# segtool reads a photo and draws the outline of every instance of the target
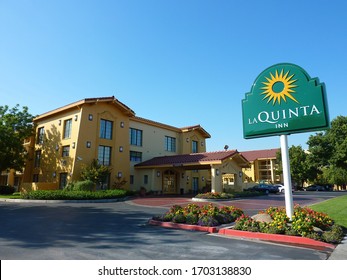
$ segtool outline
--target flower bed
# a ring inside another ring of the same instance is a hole
[[[234,222],[235,220],[243,214],[242,210],[233,206],[224,206],[219,208],[210,203],[210,204],[202,206],[201,207],[195,204],[190,204],[184,207],[177,205],[172,206],[169,211],[161,216],[153,217],[153,220],[165,222],[181,223],[186,224],[213,227]]]
[[[343,231],[341,227],[335,224],[333,220],[327,215],[323,213],[317,212],[307,207],[295,206],[292,221],[287,217],[285,209],[280,207],[271,207],[261,213],[265,213],[271,216],[271,222],[264,222],[258,221],[246,215],[243,215],[238,218],[235,223],[234,230],[275,234],[281,234],[311,238],[312,239],[335,244],[340,243],[343,237]]]
[[[285,209],[281,207],[271,207],[259,213],[269,215],[270,221],[266,222],[256,220],[244,214],[242,210],[233,206],[229,206],[217,207],[210,203],[201,207],[195,204],[190,204],[185,207],[177,205],[172,206],[169,211],[160,216],[153,217],[150,224],[155,225],[160,225],[166,227],[193,230],[205,230],[200,227],[207,227],[205,231],[212,232],[217,232],[217,227],[229,223],[235,222],[235,225],[230,229],[220,229],[219,233],[229,235],[237,235],[237,232],[245,232],[254,233],[252,237],[260,235],[263,236],[277,235],[276,240],[284,242],[285,236],[292,237],[293,242],[297,242],[294,237],[302,237],[313,240],[334,244],[340,243],[343,238],[343,231],[341,227],[335,224],[333,220],[326,214],[314,211],[307,207],[295,206],[292,221],[287,217]],[[284,238],[277,237],[282,235]]]
[[[260,196],[265,194],[262,192],[255,192],[243,191],[241,192],[226,193],[224,192],[213,192],[201,193],[195,196],[193,199],[203,199],[210,200],[229,199],[245,197]]]

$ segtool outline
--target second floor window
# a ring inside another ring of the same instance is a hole
[[[193,139],[192,144],[192,153],[198,153],[198,141],[194,141]]]
[[[45,135],[44,127],[40,127],[39,129],[38,127],[37,142],[35,143],[39,144],[43,144],[44,140],[44,133]]]
[[[142,146],[142,130],[131,128],[130,129],[130,144],[133,145],[138,146]]]
[[[66,139],[72,138],[71,137],[72,121],[72,120],[73,119],[68,119],[70,120],[65,120],[64,125],[64,129],[63,138]]]
[[[110,166],[111,164],[111,147],[107,146],[99,146],[98,149],[98,160],[100,164],[106,166]]]
[[[34,167],[36,168],[40,167],[41,157],[41,150],[37,150],[39,151],[35,151]]]
[[[102,119],[101,118],[100,125],[100,132],[99,137],[103,139],[107,139],[111,140],[112,138],[113,123],[114,122]]]
[[[142,160],[142,154],[141,152],[131,151],[130,152],[130,161],[135,162],[141,162]]]
[[[172,152],[176,152],[176,138],[168,136],[165,136],[165,150],[168,151]]]
[[[69,155],[70,150],[70,146],[63,146],[62,149],[62,157],[68,157]]]

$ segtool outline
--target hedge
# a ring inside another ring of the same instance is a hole
[[[57,190],[51,191],[53,190],[38,190],[36,191],[32,191],[22,195],[22,199],[45,200],[86,200],[105,199],[109,199],[122,198],[132,194],[131,192],[123,190],[106,190],[93,192],[87,191],[75,191]]]

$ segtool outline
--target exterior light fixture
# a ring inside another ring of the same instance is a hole
[[[157,171],[157,177],[160,177],[160,171]]]
[[[123,146],[120,146],[119,148],[119,152],[123,152]]]
[[[72,148],[75,149],[75,147],[76,143],[74,141],[72,144]]]
[[[123,128],[124,128],[124,122],[122,120],[120,123],[120,127]]]
[[[86,147],[89,148],[91,148],[91,142],[89,141],[86,142]]]
[[[216,169],[216,174],[218,177],[220,173],[219,169]]]
[[[78,115],[75,115],[74,120],[77,121],[78,119]]]
[[[122,172],[119,171],[117,174],[117,178],[121,178],[123,176]]]
[[[89,114],[88,119],[90,121],[94,120],[93,119],[93,115],[91,114]]]

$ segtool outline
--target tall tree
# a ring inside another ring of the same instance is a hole
[[[9,169],[21,170],[24,166],[26,155],[27,153],[24,147],[24,140],[29,137],[33,135],[34,131],[33,121],[33,117],[28,111],[28,107],[24,106],[22,108],[18,105],[12,108],[6,105],[7,106],[0,106],[0,172],[4,170]]]
[[[294,145],[289,148],[289,157],[291,172],[291,177],[293,182],[297,185],[303,186],[303,183],[309,179],[312,175],[312,169],[310,165],[308,164],[307,157],[308,156],[304,149],[299,145],[300,146],[294,146]],[[279,172],[283,173],[282,172],[282,165],[281,152],[277,152],[277,161],[279,164]]]
[[[331,127],[326,132],[317,134],[310,137],[307,143],[309,146],[309,153],[310,151],[309,162],[319,170],[324,183],[336,184],[341,185],[346,185],[347,171],[347,117],[343,116],[339,116],[331,122]]]

